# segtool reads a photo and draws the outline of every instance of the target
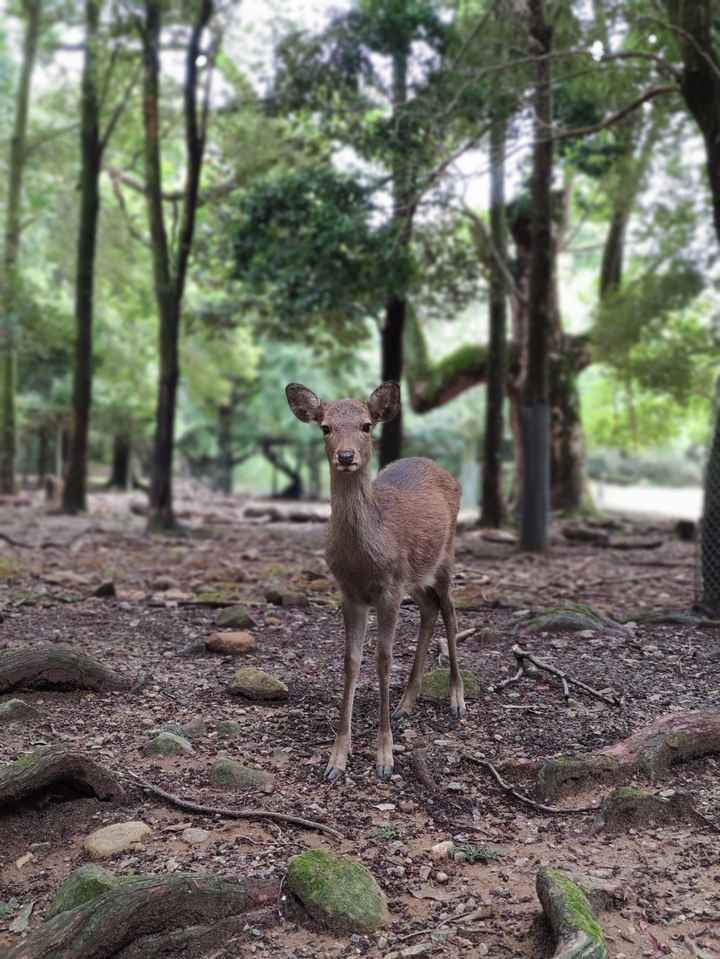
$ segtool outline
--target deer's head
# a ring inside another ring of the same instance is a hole
[[[314,392],[299,384],[291,383],[286,388],[286,395],[291,410],[298,419],[304,422],[318,424],[324,435],[326,452],[331,468],[338,472],[355,472],[368,466],[372,456],[372,428],[376,423],[390,420],[399,414],[400,406],[400,389],[397,383],[387,382],[380,385],[365,402],[349,399],[343,399],[329,403],[322,402]]]

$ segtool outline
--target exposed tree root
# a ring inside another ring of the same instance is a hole
[[[565,700],[568,701],[570,693],[569,684],[576,686],[589,695],[611,706],[620,706],[622,702],[621,698],[617,696],[609,697],[561,670],[537,658],[516,643],[511,650],[518,664],[518,669],[514,675],[495,686],[495,691],[500,691],[509,685],[516,683],[525,675],[532,675],[529,665],[538,670],[546,672],[557,677],[561,681]]]
[[[607,951],[602,930],[585,893],[569,874],[560,869],[542,868],[537,875],[536,890],[556,944],[553,959],[606,959]]]
[[[488,770],[501,788],[510,796],[522,803],[541,812],[554,815],[588,814],[598,812],[599,806],[573,808],[565,808],[548,806],[534,800],[518,791],[501,777],[496,768],[489,762],[467,753],[462,753],[463,758]]]
[[[235,809],[227,807],[206,806],[189,801],[170,793],[143,780],[127,769],[126,773],[132,777],[142,789],[181,809],[204,815],[218,815],[225,818],[255,820],[266,820],[286,823],[299,826],[306,829],[324,832],[338,839],[344,839],[341,833],[326,824],[288,814],[258,808],[254,809]]]
[[[84,754],[61,747],[48,747],[0,768],[0,806],[15,804],[34,796],[58,789],[84,795],[93,795],[102,800],[119,799],[124,796],[123,788],[113,773],[98,764]]]
[[[55,688],[101,690],[130,688],[132,683],[129,679],[113,671],[95,659],[64,646],[52,644],[44,644],[0,653],[0,694],[19,688]]]
[[[427,746],[422,746],[411,750],[409,757],[410,765],[417,780],[433,794],[438,791],[438,787],[430,771],[427,761]]]
[[[6,959],[127,959],[159,955],[168,948],[192,942],[195,933],[201,935],[204,930],[196,928],[209,924],[224,923],[231,917],[274,904],[280,896],[280,880],[250,880],[239,882],[208,876],[176,875],[141,878],[122,883],[100,896],[76,908],[63,912],[46,922],[6,954]]]
[[[720,752],[720,711],[673,712],[660,717],[625,740],[585,756],[556,758],[545,761],[538,772],[538,794],[543,800],[557,795],[565,788],[578,788],[591,779],[617,783],[628,780],[638,772],[654,778],[672,765],[701,756]]]

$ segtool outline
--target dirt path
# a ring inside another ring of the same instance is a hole
[[[639,625],[616,631],[533,634],[522,638],[526,648],[596,687],[625,694],[625,704],[617,710],[575,693],[568,705],[553,677],[527,679],[496,694],[486,689],[515,670],[511,653],[521,612],[573,600],[616,615],[662,607],[688,607],[694,587],[694,548],[667,536],[661,548],[618,551],[560,542],[542,560],[519,556],[510,544],[488,542],[476,531],[460,536],[456,584],[460,629],[480,623],[482,631],[462,645],[462,667],[476,672],[486,690],[460,725],[452,725],[445,710],[425,703],[396,729],[397,773],[386,785],[374,780],[374,633],[371,629],[356,707],[356,748],[345,783],[328,787],[322,780],[341,688],[341,633],[337,594],[323,567],[323,524],[242,521],[242,503],[189,497],[183,511],[193,534],[177,539],[146,538],[123,497],[95,498],[91,520],[45,517],[38,506],[0,506],[0,529],[29,549],[0,543],[0,650],[45,642],[67,644],[130,676],[150,673],[151,680],[137,692],[17,692],[41,711],[41,721],[0,727],[0,763],[45,744],[68,743],[118,772],[129,769],[165,789],[210,805],[260,805],[326,822],[344,834],[343,842],[292,827],[191,816],[135,791],[121,808],[86,798],[44,802],[4,812],[0,853],[0,902],[17,901],[0,921],[0,946],[15,943],[12,909],[33,901],[30,928],[38,924],[59,882],[85,859],[81,843],[88,833],[106,823],[142,818],[153,830],[148,842],[108,864],[117,874],[186,871],[265,877],[282,874],[289,856],[314,845],[357,856],[371,868],[388,894],[394,924],[379,937],[331,938],[276,915],[249,928],[226,954],[289,957],[377,955],[425,941],[437,956],[537,956],[542,946],[532,923],[539,909],[533,887],[537,868],[542,864],[563,865],[610,880],[623,891],[624,900],[603,918],[611,956],[628,959],[674,953],[704,956],[720,954],[720,836],[701,826],[670,826],[608,839],[592,830],[592,816],[545,816],[506,797],[486,772],[462,758],[467,750],[497,763],[591,750],[614,742],[664,712],[717,707],[720,694],[720,632],[687,625]],[[193,649],[213,631],[217,609],[193,601],[245,602],[255,620],[256,650],[240,660]],[[700,813],[720,822],[719,761],[711,758],[674,768],[660,786],[690,793]],[[238,702],[226,688],[239,665],[259,666],[288,683],[289,702],[275,706]],[[232,793],[210,786],[208,768],[225,754],[273,774],[272,793]],[[168,721],[186,723],[200,715],[209,731],[193,741],[194,755],[160,759],[143,754],[149,731]],[[414,605],[402,606],[392,694],[398,699],[411,662],[418,618]],[[435,863],[428,852],[433,844],[454,837],[486,861]],[[429,770],[443,789],[433,796],[416,778],[409,756],[419,744],[427,745]],[[263,598],[270,588],[300,593],[310,600],[306,607],[274,607]],[[180,838],[190,824],[208,830],[209,837],[195,846]],[[240,724],[233,739],[218,734],[216,724],[225,719]],[[568,806],[599,802],[597,791],[563,800]],[[94,597],[96,587],[114,581],[116,597]],[[470,928],[457,916],[480,910]]]

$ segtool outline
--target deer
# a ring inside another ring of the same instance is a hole
[[[392,462],[371,479],[374,426],[394,419],[400,412],[400,388],[396,382],[384,382],[364,402],[347,398],[327,403],[302,384],[292,383],[285,388],[290,409],[299,420],[321,428],[330,469],[331,510],[326,549],[326,561],[341,590],[345,636],[344,683],[337,733],[324,776],[331,783],[344,776],[352,746],[352,712],[361,665],[370,608],[375,609],[377,626],[377,670],[379,686],[379,714],[376,761],[377,778],[388,779],[394,770],[390,704],[390,680],[394,640],[401,602],[409,594],[420,609],[420,624],[414,661],[403,695],[392,717],[405,717],[413,713],[421,688],[426,656],[439,613],[446,632],[450,675],[449,694],[451,716],[457,720],[465,715],[463,680],[458,666],[456,644],[457,623],[451,595],[454,544],[461,492],[459,482],[447,471],[429,458],[409,457]]]

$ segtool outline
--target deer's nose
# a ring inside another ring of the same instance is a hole
[[[354,459],[354,450],[341,450],[337,452],[337,459],[340,465],[343,465],[347,466],[352,464]]]

